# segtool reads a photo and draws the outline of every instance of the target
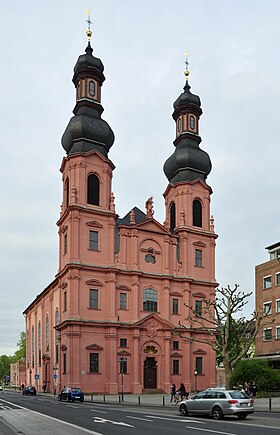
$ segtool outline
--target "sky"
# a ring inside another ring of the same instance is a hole
[[[243,292],[254,292],[254,274],[255,266],[270,259],[265,247],[280,240],[278,206],[280,178],[279,164],[280,108],[279,50],[280,30],[279,22],[280,4],[279,0],[143,0],[139,2],[128,0],[89,0],[1,1],[0,136],[0,199],[1,203],[0,224],[0,354],[13,354],[25,324],[22,312],[53,279],[58,270],[58,220],[62,195],[60,166],[64,153],[60,140],[75,106],[75,90],[72,82],[73,68],[78,57],[86,47],[87,9],[91,8],[93,54],[103,60],[106,80],[102,88],[103,117],[115,132],[115,142],[108,155],[116,167],[113,177],[116,211],[121,218],[135,206],[145,211],[145,200],[153,195],[155,218],[163,224],[165,211],[163,193],[169,183],[162,170],[165,160],[174,152],[175,124],[172,115],[174,102],[184,89],[184,53],[188,49],[191,91],[201,97],[203,114],[200,121],[201,148],[210,155],[213,169],[206,181],[212,187],[211,210],[215,220],[215,230],[219,236],[216,242],[216,278],[221,287],[238,283]],[[254,293],[245,310],[247,317],[254,309]]]

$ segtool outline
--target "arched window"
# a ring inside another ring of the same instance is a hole
[[[94,97],[95,93],[95,85],[94,81],[91,80],[89,83],[89,93],[91,97]]]
[[[193,115],[191,115],[190,118],[190,129],[194,130],[195,128],[195,119]]]
[[[38,327],[38,362],[40,366],[41,364],[41,323],[39,320]]]
[[[65,184],[65,188],[66,204],[66,209],[69,205],[69,178],[67,177]]]
[[[143,297],[143,311],[154,312],[158,311],[157,310],[157,292],[154,290],[149,288],[149,289],[144,290]]]
[[[32,361],[32,368],[34,368],[34,364],[35,360],[34,356],[35,346],[35,337],[34,326],[32,326],[32,331],[31,335],[32,333],[31,340],[31,345]]]
[[[96,174],[91,174],[88,176],[87,185],[87,202],[88,204],[97,205],[99,206],[99,196],[100,184],[99,179]]]
[[[198,200],[194,200],[193,203],[193,226],[202,227],[202,206],[200,201]]]
[[[59,339],[59,332],[56,328],[55,335],[55,359],[56,363],[58,363]],[[59,313],[58,309],[56,309],[55,316],[55,326],[57,327],[59,323]]]
[[[176,207],[174,202],[172,202],[170,208],[170,230],[173,231],[174,231],[176,224]]]
[[[49,351],[49,319],[47,314],[46,321],[46,351]]]

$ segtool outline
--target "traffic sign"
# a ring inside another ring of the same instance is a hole
[[[56,374],[54,374],[54,379],[57,379],[58,375]]]
[[[40,375],[39,374],[35,374],[35,380],[39,380],[40,379]]]

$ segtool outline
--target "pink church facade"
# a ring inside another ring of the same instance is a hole
[[[199,97],[191,93],[187,82],[182,93],[174,104],[173,117],[176,123],[175,151],[165,163],[164,172],[168,179],[167,187],[164,193],[166,216],[163,225],[154,219],[152,197],[147,200],[144,212],[135,207],[123,218],[118,217],[112,186],[114,165],[107,155],[114,141],[114,135],[109,125],[102,119],[101,88],[104,78],[102,61],[93,56],[90,42],[85,53],[79,57],[75,67],[73,81],[76,88],[76,105],[71,119],[62,138],[62,144],[66,152],[61,165],[63,196],[60,216],[57,223],[59,230],[59,269],[54,281],[37,296],[25,310],[27,343],[26,382],[41,389],[46,385],[46,391],[57,391],[65,385],[81,387],[85,393],[115,394],[122,391],[137,394],[151,390],[169,392],[171,383],[178,385],[183,382],[188,391],[210,387],[216,384],[215,353],[206,342],[209,337],[194,320],[187,319],[190,313],[185,304],[195,307],[198,317],[206,298],[214,301],[216,284],[215,277],[215,233],[210,211],[211,188],[205,181],[212,167],[208,154],[200,149],[199,119],[202,112]]]

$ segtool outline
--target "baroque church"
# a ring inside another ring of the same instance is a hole
[[[63,198],[58,222],[59,236],[59,268],[54,280],[25,308],[27,346],[26,369],[26,382],[40,390],[46,386],[46,391],[54,392],[65,386],[81,387],[85,393],[115,394],[122,391],[137,394],[147,391],[170,391],[170,385],[184,383],[187,391],[210,387],[216,384],[215,351],[205,342],[210,339],[207,333],[194,318],[190,319],[191,306],[199,319],[205,300],[214,300],[217,283],[215,279],[215,240],[214,221],[210,214],[210,196],[213,190],[205,181],[211,170],[211,162],[207,153],[200,148],[199,121],[202,113],[200,97],[191,93],[188,81],[188,67],[185,72],[186,82],[183,91],[175,101],[173,115],[176,131],[174,143],[175,150],[163,165],[168,184],[163,195],[165,203],[165,222],[161,223],[154,219],[153,200],[148,198],[144,211],[135,207],[122,218],[118,216],[112,186],[112,178],[115,167],[108,154],[114,142],[114,133],[102,116],[101,88],[105,79],[102,61],[94,56],[90,41],[92,31],[88,30],[88,44],[84,54],[79,56],[74,69],[73,81],[76,91],[76,102],[71,119],[62,137],[62,143],[65,153],[61,166]]]

